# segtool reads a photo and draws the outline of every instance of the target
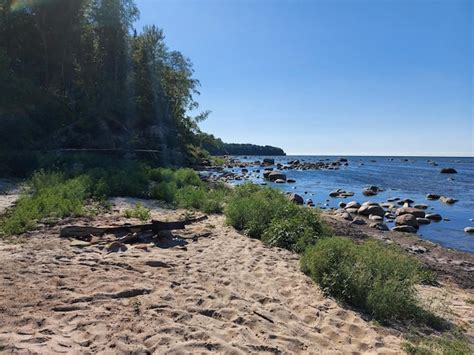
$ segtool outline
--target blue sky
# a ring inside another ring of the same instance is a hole
[[[194,62],[195,77],[201,81],[201,95],[198,100],[203,110],[211,109],[212,115],[201,126],[204,131],[212,133],[227,142],[266,144],[282,147],[288,154],[383,155],[474,155],[473,90],[473,6],[471,1],[447,0],[436,1],[424,0],[325,0],[135,0],[142,14],[136,29],[152,23],[164,30],[169,48],[182,52]]]

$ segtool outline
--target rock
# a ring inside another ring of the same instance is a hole
[[[264,158],[263,160],[263,164],[268,165],[274,165],[275,161],[274,159],[268,158]]]
[[[341,202],[337,205],[341,208],[345,208],[346,207],[346,203],[342,202]]]
[[[277,179],[273,181],[278,184],[282,184],[286,183],[286,181],[282,179]]]
[[[423,225],[430,224],[431,222],[431,220],[427,218],[416,218],[417,222],[421,225]]]
[[[369,219],[377,222],[383,221],[383,217],[382,216],[374,215],[370,214],[372,215],[369,215]]]
[[[453,204],[458,201],[458,200],[451,197],[443,196],[441,196],[439,200],[440,200],[440,202],[447,204]]]
[[[106,246],[106,250],[109,252],[118,252],[122,251],[122,252],[127,250],[127,246],[121,242],[115,241]]]
[[[269,173],[267,178],[271,181],[275,181],[279,179],[282,180],[286,181],[286,175],[282,173],[279,171],[273,171]],[[264,171],[264,175],[265,177],[265,173]]]
[[[440,221],[442,220],[442,216],[440,214],[434,213],[430,213],[432,214],[426,214],[425,217],[426,218],[430,220],[436,221]]]
[[[295,193],[291,193],[288,197],[288,198],[290,201],[295,203],[301,205],[304,203],[304,198],[299,195]]]
[[[351,224],[360,225],[365,225],[366,223],[367,222],[363,219],[359,218],[355,218],[351,223]]]
[[[395,202],[401,199],[398,197],[393,197],[388,199],[387,198],[387,202]]]
[[[346,209],[353,208],[359,209],[361,207],[360,203],[359,203],[356,201],[352,201],[348,203],[347,203],[345,207]]]
[[[376,204],[369,204],[365,205],[364,203],[358,210],[358,214],[360,215],[367,216],[371,215],[384,216],[385,212],[383,208],[380,205]]]
[[[344,212],[339,215],[345,220],[352,221],[353,219],[351,214],[347,212]]]
[[[396,217],[396,216],[389,212],[386,212],[384,215],[385,218],[390,219],[395,219]]]
[[[417,229],[411,226],[407,225],[402,225],[400,226],[396,226],[391,229],[393,231],[403,232],[410,233],[416,233],[417,231]]]
[[[369,225],[372,229],[373,228],[383,231],[388,231],[389,229],[387,225],[383,223],[372,223]]]
[[[265,170],[263,173],[264,180],[265,179],[269,179],[269,175],[273,172],[269,170]]]
[[[404,207],[402,208],[398,208],[396,211],[396,215],[399,216],[403,215],[408,214],[414,215],[415,217],[424,218],[425,216],[425,212],[422,210],[416,208],[408,207]]]
[[[241,172],[245,174],[248,173],[248,169],[244,168],[240,171],[243,171]]]
[[[332,197],[338,197],[340,192],[338,191],[333,191],[329,193],[329,196]]]
[[[442,168],[440,172],[440,173],[447,174],[455,174],[458,172],[453,168]]]
[[[464,232],[470,234],[474,233],[474,227],[466,227],[465,229],[464,227]]]
[[[430,193],[426,195],[426,198],[429,200],[438,200],[441,196],[436,194],[432,194]]]
[[[364,189],[362,193],[365,196],[373,196],[377,195],[377,192],[375,191],[373,191],[369,189]]]
[[[296,183],[296,180],[294,179],[287,179],[287,183]]]
[[[412,226],[413,227],[417,228],[419,224],[415,216],[411,214],[404,214],[396,217],[395,222],[395,224],[399,226],[404,225]]]
[[[409,252],[418,253],[426,253],[428,251],[425,247],[414,245],[412,246],[411,246],[407,249]]]
[[[347,208],[346,206],[346,211],[349,213],[353,214],[357,214],[358,210],[358,208]]]
[[[413,206],[414,208],[419,209],[426,210],[428,207],[428,205],[424,204],[417,204]]]

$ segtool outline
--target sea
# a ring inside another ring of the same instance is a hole
[[[361,203],[366,201],[385,202],[389,199],[397,197],[401,199],[409,198],[415,201],[429,206],[426,212],[438,213],[443,217],[442,221],[420,226],[418,236],[449,248],[474,253],[474,234],[464,233],[464,228],[469,226],[474,227],[474,157],[403,157],[361,156],[344,156],[348,161],[348,165],[335,170],[320,169],[314,170],[285,170],[286,177],[297,180],[294,184],[280,184],[265,182],[270,186],[288,192],[299,193],[305,200],[311,199],[317,207],[325,209],[338,208],[339,202],[357,201]],[[335,161],[340,156],[284,156],[280,157],[270,157],[275,159],[275,164],[279,163],[284,165],[293,160],[304,162]],[[458,200],[454,205],[446,205],[437,200],[427,200],[425,195],[429,193],[452,197]],[[329,193],[339,188],[356,193],[353,197],[343,198],[330,198]],[[251,182],[264,183],[261,173],[254,172],[261,167],[248,167]],[[367,197],[362,194],[364,188],[374,185],[384,190],[375,196]],[[251,162],[265,158],[264,156],[233,156],[243,162]],[[456,169],[457,174],[441,174],[440,169],[449,167]],[[393,227],[393,222],[385,221],[389,228]],[[228,169],[238,173],[240,168]]]

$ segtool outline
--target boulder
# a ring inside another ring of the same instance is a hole
[[[282,179],[277,179],[273,181],[278,184],[282,184],[286,183],[286,181]]]
[[[426,199],[431,200],[437,200],[442,196],[435,194],[430,193],[426,195]]]
[[[282,173],[279,171],[272,171],[274,172],[270,172],[269,176],[268,174],[268,179],[271,181],[281,180],[286,181],[286,175]]]
[[[299,195],[295,193],[292,193],[288,195],[288,198],[290,201],[295,203],[301,205],[304,203],[304,198]]]
[[[372,215],[369,215],[369,219],[374,221],[379,222],[383,221],[383,217],[382,216],[374,215],[370,214]]]
[[[430,220],[436,221],[440,221],[442,220],[442,216],[440,214],[434,213],[429,213],[431,214],[426,214],[425,217],[426,218]]]
[[[348,203],[347,203],[345,207],[347,209],[351,208],[355,208],[357,209],[361,207],[360,203],[359,203],[356,201],[352,201]]]
[[[458,201],[458,200],[451,197],[443,196],[441,196],[439,200],[440,200],[440,202],[447,204],[453,204]]]
[[[419,224],[415,216],[411,214],[404,214],[396,217],[395,222],[395,224],[399,226],[406,225],[411,226],[417,228]]]
[[[287,183],[296,183],[296,180],[294,179],[287,179]]]
[[[440,173],[447,174],[455,174],[458,172],[453,168],[442,168],[440,172]]]
[[[367,216],[371,215],[384,216],[385,212],[383,208],[380,205],[376,204],[363,204],[358,210],[358,214],[360,215]]]
[[[365,225],[366,223],[367,222],[363,219],[359,218],[355,218],[351,223],[351,224],[360,225]]]
[[[274,159],[270,158],[264,158],[263,160],[263,164],[268,165],[274,165],[275,161]]]
[[[414,245],[412,246],[411,246],[407,249],[409,252],[416,253],[426,253],[428,251],[425,247]]]
[[[364,189],[362,193],[365,196],[373,196],[377,195],[377,191],[375,191],[368,189]]]
[[[404,207],[402,208],[398,208],[396,211],[396,215],[399,216],[403,215],[408,214],[414,215],[416,217],[423,218],[425,217],[425,213],[423,210],[415,208],[409,207]]]
[[[464,227],[464,232],[470,234],[474,233],[474,227],[466,227],[465,229]]]
[[[416,219],[418,223],[418,224],[423,225],[430,224],[431,222],[431,220],[427,218],[416,218]]]
[[[383,223],[371,223],[369,226],[372,228],[374,228],[378,230],[384,231],[388,231],[389,229],[387,225]]]
[[[401,226],[396,226],[391,229],[393,231],[403,232],[410,233],[416,233],[417,231],[417,229],[411,226],[407,225],[399,225]]]
[[[358,208],[346,208],[346,210],[348,213],[355,214],[358,212]]]
[[[346,207],[346,203],[345,202],[341,202],[337,205],[341,208],[345,208]]]
[[[341,218],[343,218],[345,220],[352,221],[353,219],[351,214],[347,212],[344,212],[340,214]]]
[[[417,204],[413,206],[414,208],[419,209],[426,210],[428,207],[428,205],[424,204]]]
[[[273,172],[269,170],[265,170],[263,173],[264,180],[265,179],[269,179],[269,175]]]

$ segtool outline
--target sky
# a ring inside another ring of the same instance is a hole
[[[135,0],[142,15],[135,28],[153,24],[163,29],[170,49],[180,51],[193,62],[196,77],[201,82],[200,109],[213,111],[208,119],[200,125],[203,131],[211,133],[227,142],[265,144],[281,147],[289,154],[364,155],[421,155],[474,156],[473,33],[473,2],[469,0],[247,0]]]

